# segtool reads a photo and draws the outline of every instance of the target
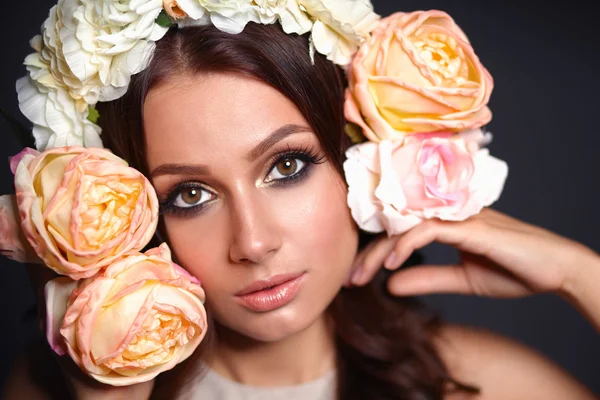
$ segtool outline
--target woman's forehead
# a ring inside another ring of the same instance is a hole
[[[160,162],[171,162],[175,159],[197,159],[199,155],[216,157],[248,152],[278,129],[286,125],[295,125],[308,127],[308,123],[295,105],[278,91],[265,83],[238,75],[224,74],[212,74],[205,76],[187,76],[180,79],[172,79],[151,90],[144,105],[144,124],[148,157],[148,163],[150,167]]]

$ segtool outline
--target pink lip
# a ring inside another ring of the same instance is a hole
[[[242,305],[251,310],[258,312],[267,312],[281,307],[287,304],[293,300],[298,292],[305,273],[300,273],[276,275],[264,280],[256,281],[236,294],[236,297]]]

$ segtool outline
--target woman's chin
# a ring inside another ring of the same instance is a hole
[[[245,312],[243,317],[232,318],[235,324],[224,324],[228,330],[233,331],[252,340],[263,342],[275,342],[284,340],[304,331],[315,325],[324,314],[318,310],[313,310],[310,314],[305,312],[311,308],[297,307],[291,304],[282,308],[264,313],[255,313]]]

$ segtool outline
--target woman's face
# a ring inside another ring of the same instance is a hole
[[[318,139],[294,104],[279,92],[262,82],[231,74],[212,74],[199,76],[176,77],[151,90],[144,105],[144,121],[147,144],[147,158],[150,175],[161,202],[168,242],[179,263],[199,278],[206,292],[208,306],[219,323],[246,336],[262,341],[279,340],[307,328],[320,317],[340,289],[354,258],[357,248],[358,235],[346,203],[347,189],[333,165],[326,160]]]

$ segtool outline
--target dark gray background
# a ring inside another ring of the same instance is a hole
[[[480,58],[496,80],[490,105],[495,117],[488,127],[495,139],[490,148],[494,155],[509,162],[510,172],[504,194],[494,208],[579,241],[598,251],[600,247],[599,178],[597,174],[600,144],[598,127],[600,86],[599,67],[600,37],[592,1],[492,1],[374,0],[377,13],[387,15],[398,10],[440,9],[450,13],[467,34]],[[494,300],[469,297],[439,295],[425,299],[449,320],[488,328],[517,339],[537,349],[566,368],[600,395],[600,337],[586,320],[556,295],[540,295],[520,300]],[[38,30],[55,0],[29,0],[18,2],[0,1],[0,37],[4,38],[0,80],[0,107],[25,122],[18,111],[14,82],[25,73],[21,60],[30,52],[28,41]],[[34,304],[23,265],[0,259],[0,305],[2,312],[0,383],[9,369],[11,359],[35,336],[35,321],[25,318],[26,310]],[[6,160],[21,149],[6,123],[0,121],[1,142],[0,160]],[[454,251],[437,245],[425,248],[426,262],[451,262],[455,260]],[[12,176],[6,163],[0,170],[0,193],[12,193]]]

